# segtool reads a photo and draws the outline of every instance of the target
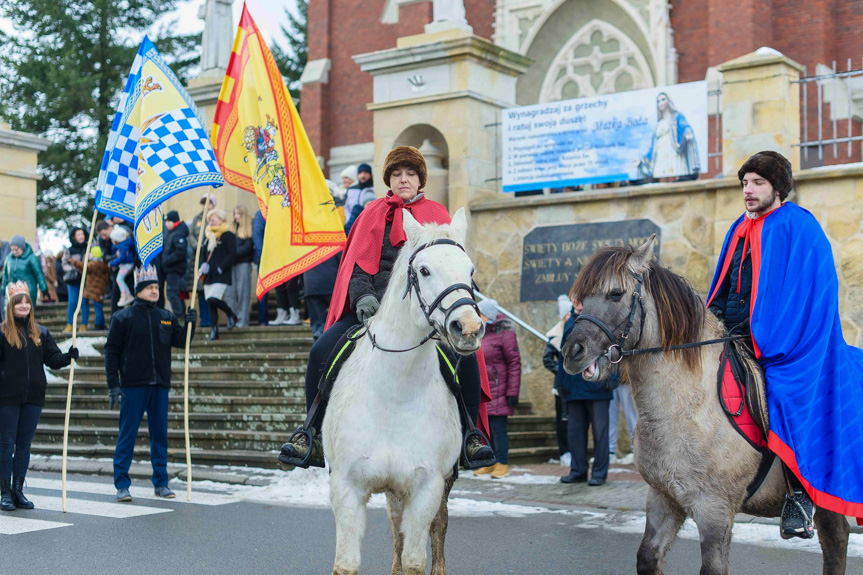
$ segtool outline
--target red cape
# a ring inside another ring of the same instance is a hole
[[[386,223],[392,220],[392,224],[389,241],[397,248],[405,243],[406,239],[403,227],[403,210],[408,210],[419,223],[450,224],[450,218],[446,208],[442,205],[424,197],[418,199],[406,205],[400,197],[389,190],[387,195],[372,202],[365,207],[354,224],[347,239],[335,284],[325,328],[328,328],[350,311],[350,305],[348,287],[355,264],[371,275],[378,273]],[[482,393],[478,425],[483,432],[489,435],[486,404],[491,400],[490,389],[482,349],[477,351]]]

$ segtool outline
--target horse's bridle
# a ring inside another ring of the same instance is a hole
[[[642,292],[643,277],[632,273],[637,283],[626,325],[619,337],[615,336],[615,330],[619,329],[622,324],[612,329],[601,319],[589,314],[579,314],[574,323],[581,321],[587,321],[594,324],[602,330],[610,341],[610,345],[600,357],[606,357],[610,363],[617,364],[627,355],[632,355],[631,351],[636,348],[641,339],[644,327],[645,313]],[[629,336],[634,323],[635,315],[640,307],[641,313],[638,337],[628,351],[623,349]]]
[[[432,329],[417,345],[404,349],[388,349],[380,346],[376,341],[374,335],[369,331],[371,342],[373,347],[382,351],[398,353],[410,351],[421,346],[433,338],[438,333],[439,327],[430,316],[438,309],[445,315],[444,326],[447,323],[450,313],[460,306],[469,305],[479,314],[479,309],[475,299],[473,286],[462,283],[453,284],[444,289],[434,300],[431,304],[426,304],[422,294],[418,279],[417,273],[413,266],[413,262],[418,254],[425,249],[439,245],[450,245],[455,246],[465,252],[464,247],[456,241],[448,239],[437,239],[419,246],[412,254],[408,262],[407,277],[407,285],[402,299],[406,298],[411,291],[415,292],[419,305]],[[462,297],[449,306],[445,308],[442,303],[444,298],[451,293],[460,290],[466,290],[471,297]]]

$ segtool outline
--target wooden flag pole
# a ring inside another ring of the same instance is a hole
[[[191,339],[191,324],[186,324],[186,331],[184,373],[184,424],[187,476],[187,501],[191,501],[192,472],[190,446],[189,413],[189,358]],[[203,203],[202,216],[199,229],[198,240],[193,271],[194,278],[191,298],[190,309],[196,309],[198,282],[199,278],[200,258],[206,224],[206,216],[209,203],[209,194]]]
[[[68,440],[73,385],[76,362],[73,358],[70,363],[69,381],[68,381],[63,440],[61,473],[62,477],[62,512],[67,513],[67,495],[66,491],[67,483],[67,462]],[[98,212],[94,207],[86,249],[82,257],[83,266],[79,292],[75,311],[73,315],[72,330],[72,341],[71,346],[75,348],[77,336],[77,322],[81,310],[89,260],[90,247],[92,243]]]

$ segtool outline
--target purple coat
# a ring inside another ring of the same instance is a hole
[[[518,397],[520,389],[521,377],[521,360],[516,335],[512,328],[510,323],[503,314],[499,314],[493,323],[489,325],[485,336],[482,341],[482,349],[485,356],[485,361],[491,392],[491,401],[488,405],[488,414],[498,416],[510,416],[514,414],[515,409],[509,406],[506,397]]]

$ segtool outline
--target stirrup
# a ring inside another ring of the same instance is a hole
[[[288,441],[283,445],[280,453],[278,459],[280,466],[283,470],[289,470],[293,467],[298,467],[306,469],[310,467],[316,467],[325,468],[325,463],[322,457],[318,459],[312,458],[315,450],[314,435],[314,428],[307,428],[300,427],[291,436]],[[308,442],[308,450],[304,457],[300,457],[291,455],[285,453],[285,448],[290,445],[293,447],[292,441],[299,436],[305,436]]]
[[[811,539],[815,536],[814,527],[814,504],[806,493],[802,491],[795,491],[793,497],[789,494],[785,494],[785,501],[781,513],[780,534],[783,539],[790,539],[794,537],[798,537],[804,539]],[[806,508],[811,506],[811,510]]]
[[[462,465],[467,470],[472,470],[495,465],[497,461],[496,457],[490,447],[490,442],[483,432],[477,428],[468,430],[464,435],[462,446]],[[479,438],[482,444],[487,446],[492,453],[492,457],[476,460],[472,460],[468,457],[467,450],[470,440],[475,437]]]

